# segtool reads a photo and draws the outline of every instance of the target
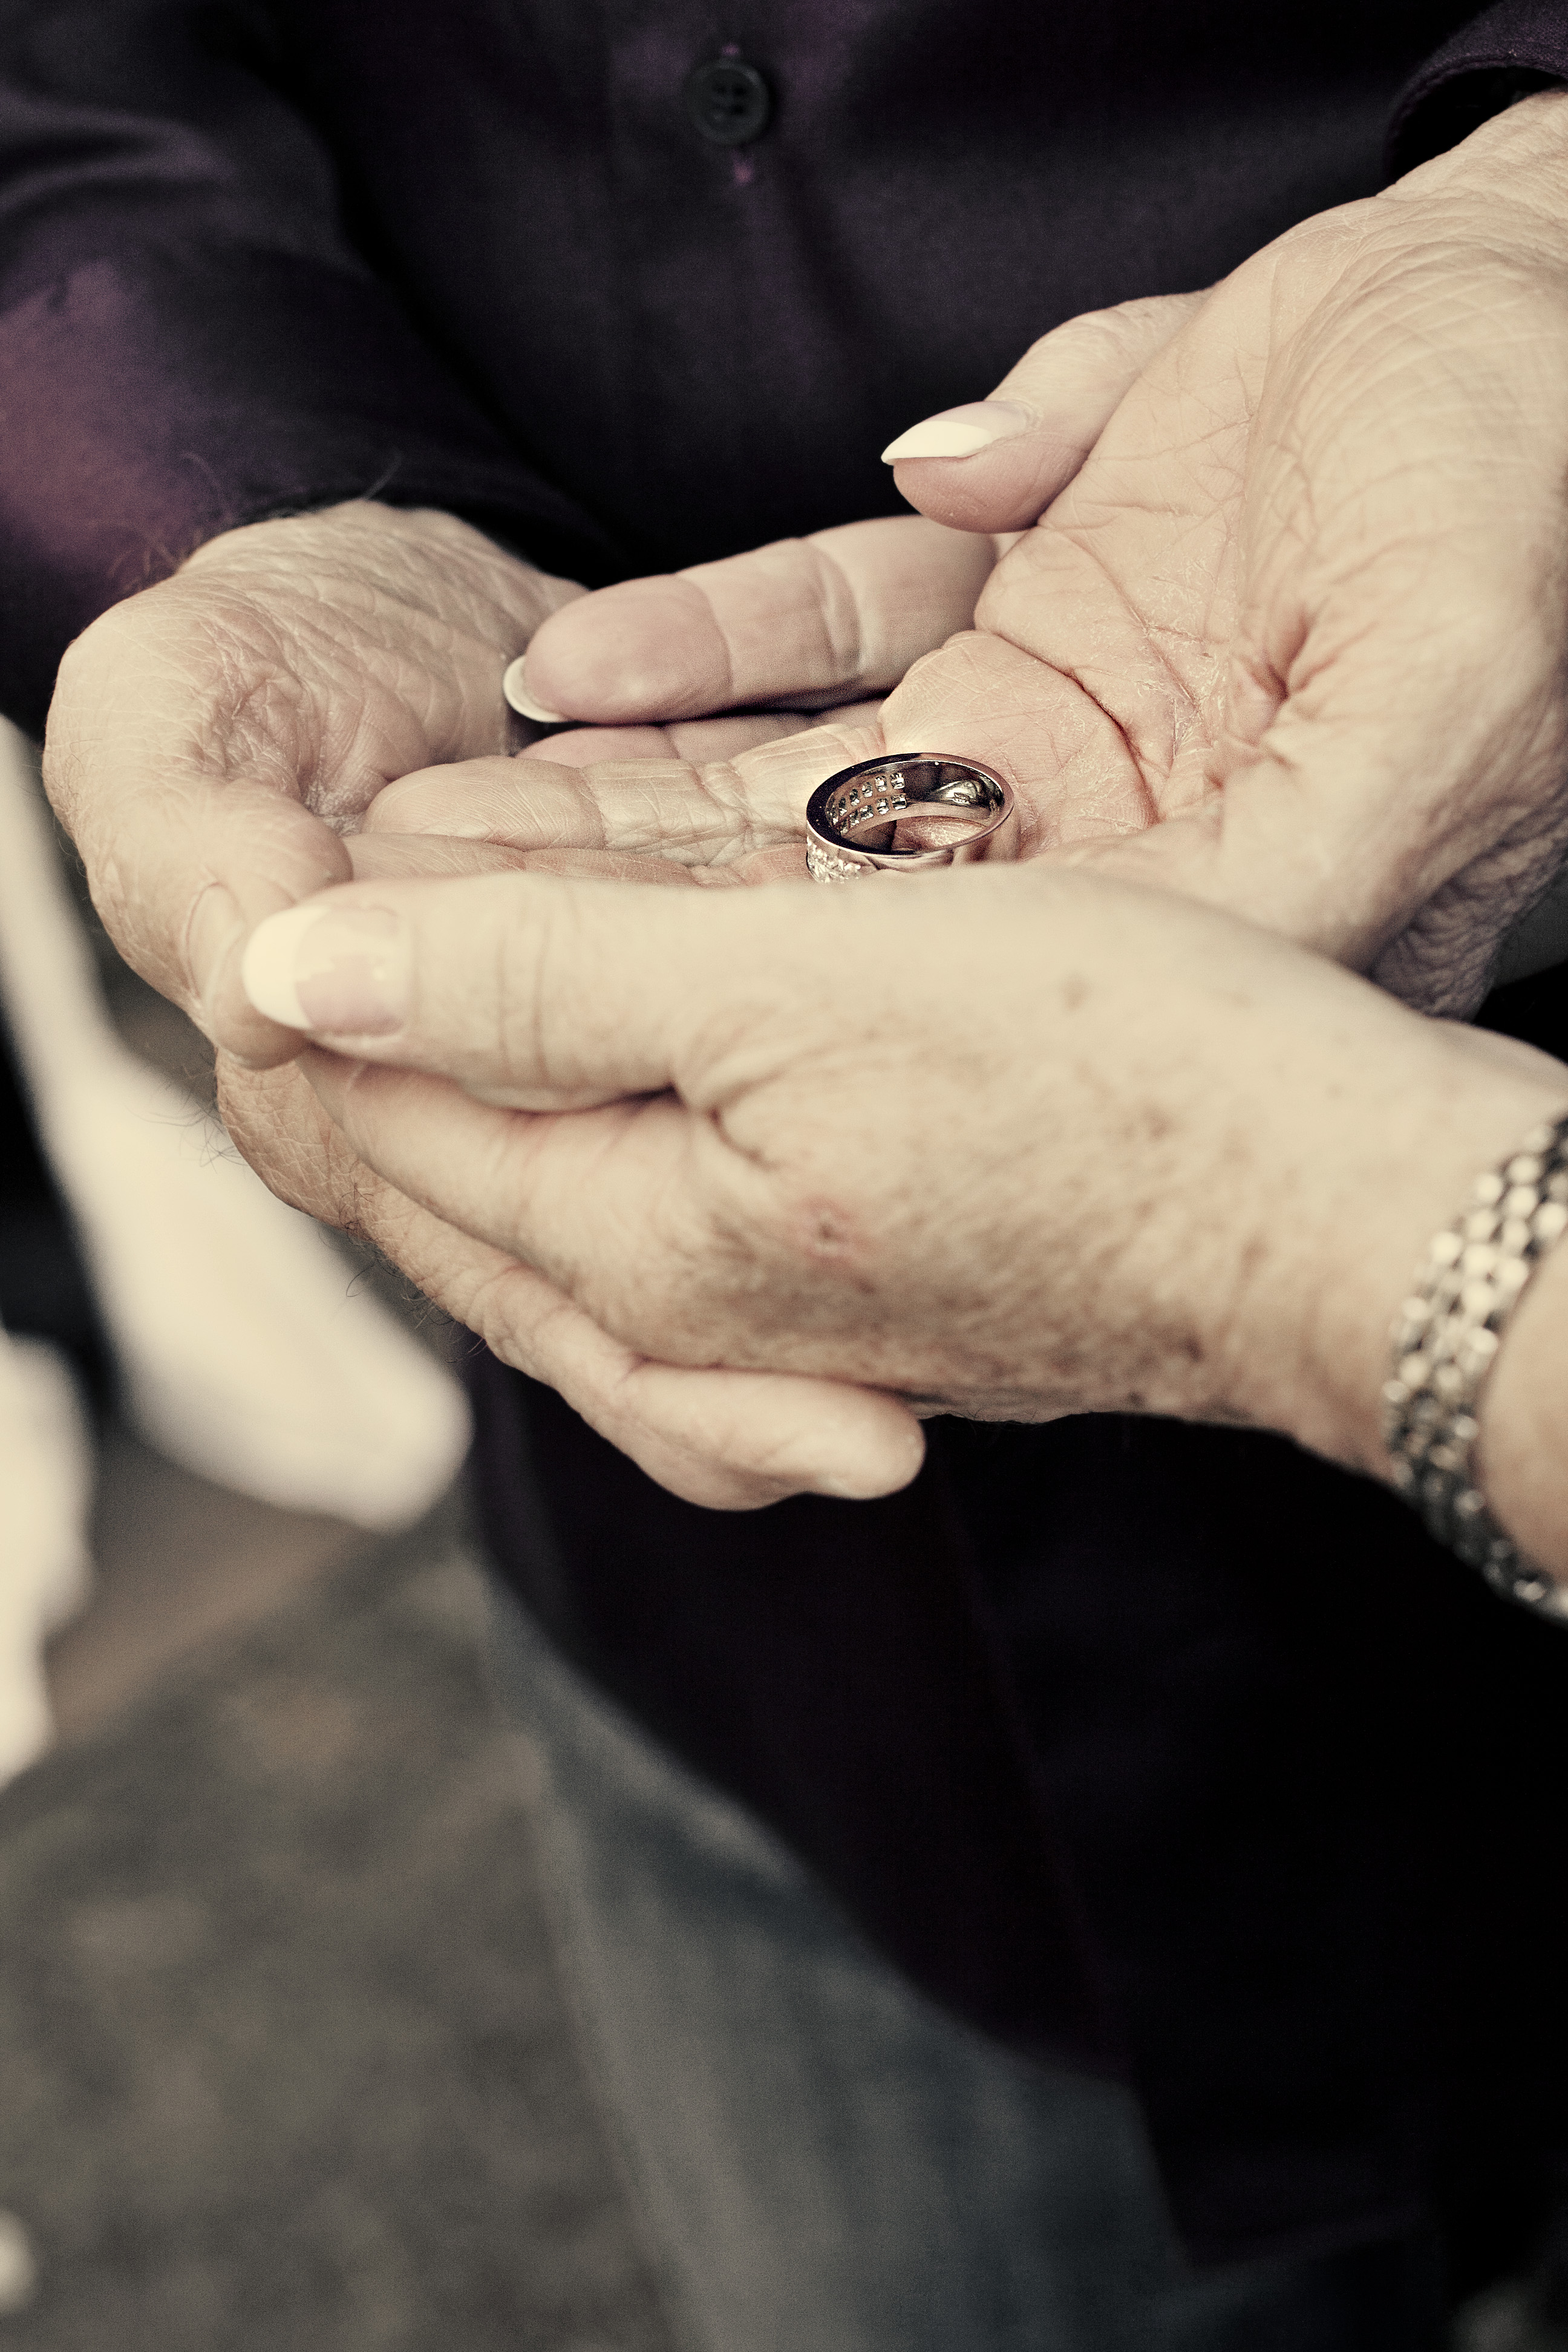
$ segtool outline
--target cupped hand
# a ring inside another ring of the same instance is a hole
[[[450,883],[353,885],[262,928],[246,964],[264,1007],[326,1045],[300,1063],[342,1142],[405,1202],[549,1291],[615,1347],[695,1379],[772,1375],[853,1385],[793,1396],[795,1461],[842,1464],[856,1391],[890,1391],[913,1405],[1019,1419],[1110,1408],[1246,1421],[1286,1430],[1342,1461],[1379,1467],[1376,1406],[1387,1326],[1426,1235],[1450,1214],[1476,1172],[1568,1098],[1568,1072],[1512,1045],[1419,1019],[1366,983],[1264,931],[1175,897],[1039,864],[917,877],[894,889],[700,895],[511,875]],[[503,1357],[519,1361],[507,1288],[491,1283],[468,1315]],[[884,1476],[897,1427],[873,1428]]]
[[[823,773],[879,750],[878,701],[916,661],[969,625],[1002,541],[908,517],[852,524],[674,573],[621,583],[564,607],[536,634],[524,666],[525,689],[508,680],[517,708],[542,722],[578,721],[524,757],[426,764],[395,782],[366,813],[369,834],[475,840],[510,846],[556,870],[583,871],[593,856],[615,877],[732,884],[804,872],[799,811]]]
[[[256,1015],[237,985],[238,955],[254,923],[352,871],[343,835],[388,780],[431,763],[501,751],[508,738],[500,675],[545,616],[581,591],[525,565],[453,517],[359,503],[236,530],[205,544],[170,579],[105,612],[66,654],[49,716],[44,774],[52,798],[84,859],[94,900],[127,961],[192,1014],[218,1044],[259,1064],[291,1051],[293,1040]]]
[[[95,901],[126,958],[231,1052],[263,1066],[288,1050],[287,1039],[258,1020],[237,988],[237,956],[256,920],[351,873],[346,839],[388,782],[506,751],[510,720],[499,687],[510,660],[583,592],[524,564],[455,518],[356,503],[247,527],[210,541],[172,578],[110,608],[67,653],[48,719],[45,781],[83,856]],[[638,645],[664,675],[689,680],[699,708],[794,699],[802,708],[845,700],[864,683],[889,684],[909,662],[967,622],[995,555],[992,543],[913,518],[849,528],[674,578],[651,592],[606,592],[623,681],[634,678]],[[704,746],[715,755],[797,731],[805,722],[786,713],[728,721]],[[634,710],[655,722],[676,710],[668,693]],[[413,866],[422,855],[407,844],[376,858]],[[570,635],[545,659],[572,667]],[[612,739],[620,750],[648,749],[647,735]],[[592,745],[577,740],[564,759],[580,761]]]
[[[567,604],[539,628],[523,664],[520,707],[542,723],[570,719],[573,727],[533,746],[522,763],[485,760],[405,774],[367,813],[372,833],[441,835],[508,845],[566,871],[604,852],[617,877],[730,883],[804,872],[801,816],[811,789],[836,767],[879,752],[879,704],[921,658],[972,625],[977,600],[1016,531],[1005,522],[993,534],[910,516],[847,525],[675,573],[626,582]],[[1027,522],[1072,476],[1141,370],[1190,314],[1197,297],[1161,297],[1069,321],[1038,347],[1049,364],[1037,372],[1025,488],[1013,501]]]
[[[1518,107],[1376,198],[1308,221],[1219,285],[1140,376],[1074,480],[997,571],[977,613],[978,632],[916,672],[884,716],[900,748],[924,725],[1015,771],[1031,790],[1042,848],[1136,835],[1126,845],[1077,852],[1211,899],[1315,945],[1430,1009],[1469,1010],[1484,992],[1503,934],[1551,886],[1568,840],[1568,716],[1563,649],[1568,635],[1568,99],[1553,93]],[[1031,383],[1051,373],[1048,342],[1027,358],[973,456],[900,466],[900,487],[930,514],[994,530],[1015,517],[1016,483],[1041,428],[1031,414]]]
[[[532,571],[452,517],[356,504],[234,531],[203,548],[173,579],[106,613],[67,655],[50,716],[46,769],[52,794],[84,857],[96,902],[128,960],[197,1018],[219,1047],[220,1105],[234,1139],[281,1196],[374,1242],[445,1308],[498,1339],[508,1359],[552,1385],[675,1492],[725,1507],[752,1507],[814,1483],[828,1493],[864,1495],[905,1483],[921,1457],[920,1430],[900,1407],[813,1382],[689,1371],[640,1363],[544,1280],[400,1197],[346,1150],[292,1067],[268,1067],[298,1051],[299,1035],[259,1014],[238,986],[238,951],[258,921],[355,872],[386,876],[478,874],[519,862],[508,850],[483,842],[356,834],[364,809],[391,777],[502,749],[510,731],[500,675],[542,618],[581,591]],[[838,1454],[801,1454],[802,1419],[821,1423],[825,1395],[844,1441]]]
[[[994,397],[906,436],[971,453],[906,457],[897,469],[904,491],[942,522],[1001,533],[1067,478],[1044,516],[995,566],[969,630],[916,663],[880,708],[879,734],[833,728],[702,757],[577,767],[606,743],[537,747],[564,783],[520,767],[475,778],[457,828],[525,848],[540,839],[728,863],[798,840],[805,796],[832,768],[879,751],[960,752],[998,766],[1020,793],[1023,855],[1087,859],[1215,901],[1331,953],[1428,1010],[1468,1010],[1485,991],[1505,936],[1551,888],[1568,840],[1568,711],[1562,650],[1568,628],[1568,96],[1529,100],[1380,196],[1308,221],[1205,295],[1131,307],[1118,345],[1117,313],[1073,323],[1038,344]],[[616,647],[607,602],[585,599],[550,625],[601,698],[551,688],[580,717],[613,717],[604,697]],[[438,828],[442,792],[464,802],[464,779],[409,778],[371,823]],[[1084,380],[1121,395],[1092,436],[1060,421]],[[660,715],[658,664],[641,663],[636,698],[644,717]],[[668,671],[663,709],[694,708],[690,680]],[[722,700],[720,666],[708,665],[700,692]],[[1549,926],[1542,961],[1568,946]]]

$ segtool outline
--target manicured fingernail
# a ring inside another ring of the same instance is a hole
[[[388,909],[357,908],[326,910],[308,901],[264,920],[250,937],[240,972],[246,994],[255,1008],[285,1026],[321,1034],[349,1036],[389,1034],[404,1025],[410,992],[410,958],[406,929],[401,918]]]
[[[986,401],[956,407],[920,422],[889,444],[882,453],[882,462],[891,465],[916,458],[968,457],[999,441],[1017,436],[1034,422],[1033,412],[1022,404],[1007,401]]]
[[[220,1007],[214,998],[221,999],[224,978],[229,971],[229,952],[246,930],[245,919],[231,891],[218,883],[206,884],[190,917],[187,937],[191,972],[200,1002],[203,1023],[210,1034]]]
[[[566,723],[565,715],[552,709],[531,697],[526,688],[524,672],[525,656],[519,656],[506,669],[502,681],[503,695],[510,708],[521,716],[537,723],[550,725]]]

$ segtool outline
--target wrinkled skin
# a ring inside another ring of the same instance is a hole
[[[1086,1409],[1157,1412],[1275,1426],[1358,1468],[1381,1466],[1376,1403],[1388,1325],[1426,1237],[1534,1124],[1568,1108],[1568,1069],[1507,1041],[1415,1016],[1382,992],[1259,929],[1179,898],[1038,863],[930,876],[888,890],[690,894],[515,875],[478,881],[356,884],[317,903],[299,1008],[339,1050],[309,1054],[304,1069],[343,1143],[409,1201],[436,1205],[509,1268],[527,1267],[611,1342],[702,1379],[773,1376],[776,1411],[791,1374],[790,1441],[821,1475],[842,1464],[857,1389],[853,1443],[867,1492],[900,1482],[920,1458],[914,1410],[1030,1421]],[[342,983],[364,971],[367,937],[384,1014]],[[506,1351],[507,1299],[486,1309]]]
[[[592,728],[514,761],[485,757],[477,658],[454,701],[420,589],[373,599],[418,609],[418,659],[401,670],[378,643],[377,724],[365,728],[352,644],[333,635],[362,588],[310,601],[313,690],[299,696],[287,582],[273,584],[268,641],[212,661],[210,614],[239,543],[300,527],[267,524],[208,548],[174,581],[107,616],[69,657],[51,728],[51,782],[121,943],[251,1064],[289,1050],[237,997],[236,961],[249,923],[342,872],[343,844],[278,809],[367,810],[355,869],[385,876],[522,864],[679,882],[764,880],[797,869],[801,808],[820,776],[880,748],[971,752],[1009,772],[1025,807],[1024,854],[1090,861],[1234,908],[1358,966],[1425,1007],[1467,1007],[1480,994],[1503,930],[1551,884],[1567,836],[1562,665],[1568,422],[1557,395],[1568,351],[1568,100],[1532,99],[1386,195],[1304,225],[1203,298],[1177,298],[1058,329],[999,390],[1025,413],[1025,430],[976,457],[900,467],[900,487],[940,522],[997,535],[1020,528],[1035,496],[1052,502],[990,577],[973,628],[917,658],[975,585],[949,539],[866,541],[860,563],[756,557],[662,583],[579,600],[545,625],[529,655],[531,690]],[[297,1077],[252,1082],[227,1066],[226,1109],[244,1146],[285,1194],[408,1251],[407,1213],[324,1143]],[[647,727],[762,702],[812,709],[893,683],[866,645],[914,661],[879,712],[860,704],[812,729],[796,717],[711,719],[708,735],[649,738]],[[542,616],[539,588],[502,593],[505,626],[457,629],[459,650],[515,651]],[[926,560],[950,586],[911,599],[908,583]],[[182,801],[172,820],[163,801],[171,741]],[[159,627],[143,640],[137,614],[163,596]],[[616,684],[617,635],[639,655]],[[442,1217],[442,1251],[462,1255],[456,1225]],[[139,692],[163,715],[143,727]]]
[[[1552,883],[1568,838],[1563,648],[1568,640],[1568,415],[1559,391],[1568,364],[1568,100],[1552,95],[1520,107],[1386,194],[1305,223],[1208,293],[1073,323],[1038,344],[998,391],[1034,423],[974,457],[900,467],[900,482],[931,517],[1005,533],[1063,462],[1056,385],[1100,352],[1111,383],[1141,342],[1155,346],[1071,480],[994,569],[969,631],[915,665],[874,719],[697,765],[678,759],[643,771],[644,801],[620,764],[582,765],[612,746],[601,733],[542,747],[533,756],[580,766],[572,784],[500,769],[404,780],[370,821],[415,830],[451,825],[527,847],[547,822],[552,841],[734,866],[799,835],[805,795],[823,773],[880,750],[968,752],[1007,772],[1026,813],[1020,854],[1086,856],[1230,907],[1364,971],[1424,1009],[1468,1011],[1483,994],[1502,936]],[[624,718],[610,671],[615,590],[548,624],[530,656],[530,677],[575,717]],[[636,675],[650,716],[663,710],[647,659]]]
[[[354,503],[322,514],[256,525],[213,541],[173,579],[112,609],[82,635],[63,663],[46,745],[46,780],[82,853],[97,905],[127,960],[194,1015],[219,1046],[219,1096],[231,1135],[280,1195],[376,1244],[448,1311],[492,1339],[501,1355],[561,1390],[592,1423],[678,1491],[725,1507],[762,1505],[814,1480],[834,1494],[868,1492],[860,1440],[896,1409],[850,1391],[838,1398],[843,1441],[831,1458],[803,1454],[800,1430],[816,1400],[810,1383],[677,1370],[638,1361],[540,1278],[397,1194],[346,1149],[291,1062],[300,1040],[252,1009],[238,983],[239,953],[257,921],[353,873],[481,874],[528,863],[522,854],[486,841],[355,832],[389,780],[496,755],[513,731],[497,689],[502,670],[545,618],[582,592],[535,572],[454,519]],[[970,616],[994,551],[914,517],[820,534],[784,551],[785,571],[804,585],[805,656],[831,673],[794,681],[819,707],[842,688],[875,691]],[[805,729],[803,717],[699,723],[674,746],[700,755]],[[817,645],[810,622],[826,583],[844,625]],[[890,581],[920,585],[892,614],[864,602]],[[861,668],[840,680],[837,664],[852,654]],[[898,1440],[903,1476],[919,1455]]]
[[[342,838],[386,782],[417,767],[501,751],[509,737],[495,689],[497,668],[576,587],[521,566],[455,519],[357,505],[229,533],[200,549],[174,577],[109,610],[66,653],[51,708],[45,750],[45,782],[84,860],[95,903],[125,959],[229,1050],[263,1063],[293,1050],[291,1039],[254,1014],[237,984],[238,952],[258,919],[353,872]]]

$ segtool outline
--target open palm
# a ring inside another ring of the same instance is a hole
[[[1568,205],[1544,206],[1540,191],[1568,180],[1564,100],[1527,103],[1384,195],[1311,220],[1254,257],[1206,297],[1164,310],[1148,357],[1070,480],[990,574],[974,625],[917,663],[884,703],[832,714],[826,724],[720,719],[676,739],[587,731],[539,746],[526,763],[482,762],[404,779],[372,811],[372,827],[457,831],[551,853],[551,864],[609,850],[616,870],[726,882],[796,870],[805,799],[826,773],[883,749],[976,755],[1010,775],[1023,804],[1022,854],[1089,858],[1222,903],[1367,971],[1427,1009],[1467,1009],[1482,992],[1503,932],[1550,886],[1568,837],[1563,646],[1568,635],[1568,414],[1559,390],[1568,370]],[[1038,344],[999,391],[1026,421],[1022,430],[968,458],[918,460],[900,468],[900,486],[933,520],[998,532],[1019,521],[1020,479],[1050,482],[1058,461],[1061,369],[1081,356],[1070,328]],[[590,597],[545,625],[529,665],[558,677],[598,641],[602,677],[615,674],[614,607]],[[642,717],[650,721],[693,709],[690,675],[660,685],[656,660],[658,583],[643,583]],[[623,724],[634,711],[588,694],[570,708]],[[750,677],[728,673],[729,701],[768,678],[761,650]],[[742,563],[718,592],[757,601]]]

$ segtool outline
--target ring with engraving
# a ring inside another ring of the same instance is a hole
[[[806,865],[815,880],[830,885],[847,882],[865,873],[909,873],[1016,855],[1016,809],[1012,789],[998,773],[979,762],[944,754],[920,753],[867,761],[836,772],[813,793],[806,807]]]

